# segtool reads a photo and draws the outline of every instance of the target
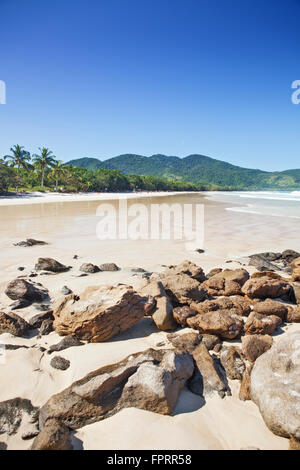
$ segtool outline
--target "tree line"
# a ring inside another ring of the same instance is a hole
[[[169,180],[162,178],[149,175],[124,175],[118,170],[109,170],[100,168],[95,171],[64,164],[62,161],[58,160],[51,150],[45,147],[40,148],[37,154],[31,154],[19,145],[14,145],[10,150],[10,154],[3,156],[0,160],[0,193],[31,191],[50,191],[73,192],[104,192],[133,191],[199,191],[219,188],[201,184],[195,184],[178,181]]]

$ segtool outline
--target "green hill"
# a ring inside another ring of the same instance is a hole
[[[279,190],[300,189],[300,169],[292,170],[288,170],[281,172],[269,172],[256,169],[249,169],[233,165],[229,163],[209,157],[196,154],[181,158],[175,156],[155,155],[148,157],[132,154],[125,154],[103,161],[93,158],[82,158],[67,162],[73,165],[91,170],[95,170],[99,168],[108,169],[116,169],[124,174],[131,175],[150,175],[178,181],[199,184],[217,185],[223,187],[238,189],[275,189]]]

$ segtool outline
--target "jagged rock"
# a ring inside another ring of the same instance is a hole
[[[97,266],[91,263],[84,263],[80,266],[79,270],[82,272],[90,274],[91,273],[95,273],[100,272],[100,268]]]
[[[275,279],[271,279],[267,277],[263,277],[259,279],[250,279],[246,282],[242,288],[242,292],[250,298],[259,298],[263,299],[268,298],[278,298],[288,294],[290,290],[290,286],[287,282]]]
[[[15,336],[22,336],[27,332],[29,328],[29,324],[26,321],[16,314],[12,312],[8,313],[0,312],[0,334],[5,333],[9,333]]]
[[[178,352],[171,350],[149,350],[131,355],[119,363],[106,366],[92,372],[66,389],[50,398],[40,411],[40,428],[42,429],[47,420],[53,418],[57,419],[72,429],[78,428],[106,418],[122,409],[134,406],[151,411],[168,414],[173,411],[180,391],[193,372],[194,367],[192,357],[187,353]],[[144,368],[139,372],[141,365],[150,366]]]
[[[209,396],[215,392],[217,392],[221,397],[225,397],[226,387],[224,383],[223,383],[217,370],[216,364],[213,359],[210,355],[204,343],[202,341],[194,350],[192,354],[196,364],[195,372],[188,384],[189,387],[192,392],[198,395],[204,396]]]
[[[251,400],[250,391],[251,372],[252,370],[253,364],[250,364],[250,366],[247,366],[242,378],[239,393],[239,399],[243,401]]]
[[[72,293],[72,290],[66,286],[63,286],[61,290],[61,293],[64,295],[68,295]]]
[[[50,258],[38,258],[38,260],[35,266],[35,270],[38,271],[48,271],[56,273],[65,272],[70,270],[70,267],[64,265],[54,259]]]
[[[275,315],[279,317],[284,321],[285,321],[288,312],[288,308],[282,303],[278,301],[275,301],[271,299],[267,299],[264,301],[256,303],[253,307],[253,311],[263,315]]]
[[[270,335],[281,325],[282,321],[279,316],[271,315],[267,316],[260,314],[256,312],[252,312],[249,316],[244,326],[244,330],[246,335],[251,335],[255,334],[264,335]]]
[[[215,350],[215,348],[217,345],[221,345],[221,341],[218,336],[210,334],[203,334],[202,337],[202,341],[210,352],[210,350]]]
[[[10,305],[10,309],[13,310],[21,309],[26,308],[31,305],[31,301],[25,300],[17,300]]]
[[[13,280],[8,284],[6,288],[5,293],[10,299],[15,300],[26,300],[30,302],[35,302],[33,301],[39,302],[48,299],[48,290],[41,285],[28,280],[18,278],[18,279]]]
[[[271,262],[276,260],[280,258],[280,252],[279,254],[271,253],[270,254],[275,256],[270,256],[268,260],[266,256],[268,254],[266,253],[260,253],[262,254],[257,254],[249,256],[250,262],[249,260],[249,265],[256,267],[258,270],[271,271],[276,271],[281,269],[278,265]]]
[[[121,269],[114,263],[104,263],[99,266],[101,271],[118,271]]]
[[[51,359],[50,364],[53,368],[60,370],[64,370],[63,371],[69,368],[70,366],[70,361],[60,356],[56,356]]]
[[[40,327],[39,332],[40,335],[46,335],[50,334],[53,330],[53,320],[50,318],[43,320]]]
[[[206,278],[209,279],[215,275],[220,273],[224,270],[221,268],[213,268],[215,269],[211,269],[206,275]]]
[[[287,315],[287,321],[296,323],[300,323],[300,307],[298,307],[294,309],[290,308]]]
[[[180,334],[176,333],[172,333],[167,335],[167,338],[175,348],[176,349],[182,351],[188,352],[188,353],[192,354],[195,348],[200,344],[202,337],[199,333],[200,332],[192,331],[188,331],[188,332]]]
[[[199,282],[203,282],[206,278],[202,268],[198,266],[190,261],[186,260],[183,261],[183,262],[175,266],[171,266],[166,269],[162,274],[164,276],[183,274],[185,274]]]
[[[255,363],[251,375],[251,398],[258,407],[263,418],[267,426],[274,434],[287,438],[294,438],[300,441],[300,383],[299,379],[300,371],[299,349],[300,343],[300,331],[288,332],[277,339],[272,348],[258,358]]]
[[[160,275],[159,279],[162,283],[164,288],[172,303],[174,307],[181,305],[189,304],[193,301],[200,302],[205,299],[207,295],[206,291],[196,279],[194,279],[188,275],[179,273],[179,274]]]
[[[178,307],[174,308],[173,312],[173,316],[175,320],[178,324],[182,326],[186,326],[187,324],[186,322],[188,318],[193,316],[197,315],[197,312],[193,309],[187,306],[182,306],[184,307]]]
[[[35,439],[32,446],[32,450],[71,450],[73,449],[71,441],[71,437],[69,428],[58,420],[54,419],[48,419],[41,431]]]
[[[40,328],[42,324],[44,321],[49,319],[53,321],[54,319],[53,315],[53,311],[48,309],[48,310],[41,313],[35,315],[28,320],[28,322],[32,328]]]
[[[29,238],[24,241],[20,241],[20,242],[14,244],[14,246],[28,247],[38,245],[46,245],[49,243],[42,241]]]
[[[243,326],[243,322],[235,309],[229,310],[219,310],[196,315],[196,316],[188,318],[187,321],[188,326],[197,330],[203,333],[214,334],[222,338],[232,339],[237,337],[241,334]]]
[[[70,336],[66,336],[58,343],[54,345],[50,346],[49,351],[48,349],[48,354],[50,354],[53,352],[58,352],[67,349],[71,347],[75,347],[84,345],[84,343],[80,341],[75,337]]]
[[[235,309],[239,315],[246,316],[250,315],[251,309],[250,302],[248,302],[243,296],[237,295],[236,296],[226,297],[222,297],[212,300],[206,300],[203,302],[198,303],[194,302],[191,303],[190,307],[197,311],[199,313],[206,313],[211,311],[220,310],[226,310]]]
[[[211,277],[201,285],[206,288],[209,295],[216,296],[223,295],[228,296],[241,294],[241,288],[244,284],[249,278],[249,273],[244,269],[238,269],[234,270],[226,269],[221,272]]]
[[[296,269],[295,267],[292,273],[292,277],[291,280],[294,282],[299,282],[300,280],[300,267],[296,267]]]
[[[240,351],[235,347],[224,347],[221,352],[220,357],[220,361],[226,372],[227,377],[232,380],[241,380],[245,371],[246,367]]]
[[[13,399],[0,402],[0,434],[6,434],[11,435],[16,434],[23,420],[26,422],[26,429],[29,433],[29,431],[34,432],[37,430],[38,422],[38,418],[39,408],[33,406],[30,400],[17,397]]]
[[[105,341],[135,325],[144,315],[149,308],[149,299],[140,295],[129,286],[123,285],[116,286],[97,286],[89,287],[79,296],[72,294],[56,301],[53,306],[53,312],[55,320],[53,326],[58,334],[75,336],[80,339],[92,342],[100,342]]]
[[[298,440],[292,437],[292,438],[289,439],[289,450],[300,450],[300,440]]]
[[[146,282],[140,291],[141,295],[148,297],[148,303],[152,310],[146,312],[147,315],[151,314],[153,320],[158,328],[162,330],[168,330],[173,329],[177,326],[173,317],[173,307],[171,302],[165,291],[161,282],[157,281],[152,281],[150,282],[146,281]]]
[[[273,338],[268,335],[259,335],[256,334],[252,335],[247,335],[242,338],[242,351],[248,361],[255,362],[257,358],[270,349],[273,343]]]

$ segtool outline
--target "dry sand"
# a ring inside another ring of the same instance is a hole
[[[141,282],[141,275],[133,275],[132,268],[141,267],[152,272],[164,270],[164,265],[180,263],[185,258],[197,263],[206,271],[214,267],[240,267],[238,260],[243,255],[253,252],[268,250],[280,251],[287,248],[299,249],[298,238],[300,222],[276,218],[245,214],[225,211],[225,205],[208,199],[199,194],[143,196],[145,205],[152,202],[196,202],[205,204],[205,254],[186,250],[185,241],[117,240],[97,240],[96,227],[98,219],[95,214],[99,200],[82,200],[66,204],[60,201],[44,204],[46,198],[39,198],[39,204],[16,204],[7,205],[0,201],[1,238],[0,243],[0,309],[8,312],[11,301],[3,294],[7,283],[19,275],[29,273],[40,256],[52,257],[65,264],[73,266],[71,272],[54,275],[40,275],[35,279],[49,289],[52,298],[59,297],[62,286],[66,285],[76,292],[81,292],[87,285],[125,283],[138,287]],[[126,409],[106,420],[85,427],[74,433],[74,442],[77,448],[96,449],[238,449],[251,446],[263,449],[288,449],[288,441],[272,434],[265,425],[255,404],[251,402],[241,402],[237,396],[237,381],[230,381],[233,397],[207,399],[205,405],[202,399],[186,390],[182,393],[173,416],[164,416],[136,409]],[[0,368],[1,376],[0,401],[16,397],[29,398],[35,406],[42,406],[51,395],[60,391],[93,370],[110,363],[117,362],[128,355],[157,345],[163,341],[167,348],[166,333],[159,331],[150,319],[143,319],[135,327],[105,343],[70,348],[58,354],[71,361],[71,367],[65,371],[54,370],[50,365],[52,356],[41,352],[37,347],[57,343],[61,338],[54,332],[40,338],[16,338],[8,334],[0,335],[1,342],[36,347],[29,349],[22,348],[15,351],[6,351],[6,361]],[[122,268],[117,272],[102,272],[79,278],[79,266],[84,262],[102,263],[114,262]],[[29,449],[32,441],[24,441],[19,438],[0,436],[0,441],[7,442],[10,449]],[[45,240],[49,245],[24,248],[12,244],[28,237]],[[33,315],[33,307],[15,312],[26,318]],[[16,269],[20,266],[26,267],[22,273]],[[224,263],[229,259],[234,259],[234,263]],[[298,324],[284,328],[299,328]],[[76,253],[78,259],[72,259]]]

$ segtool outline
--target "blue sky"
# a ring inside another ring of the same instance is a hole
[[[49,146],[58,158],[64,160],[87,156],[103,159],[125,153],[152,154],[159,153],[182,156],[199,153],[247,167],[274,170],[300,167],[300,106],[291,103],[292,82],[300,78],[300,0],[70,0],[52,1],[28,0],[0,0],[0,79],[7,83],[7,105],[0,105],[0,155],[8,153],[10,147],[17,143],[36,153],[38,146]]]

